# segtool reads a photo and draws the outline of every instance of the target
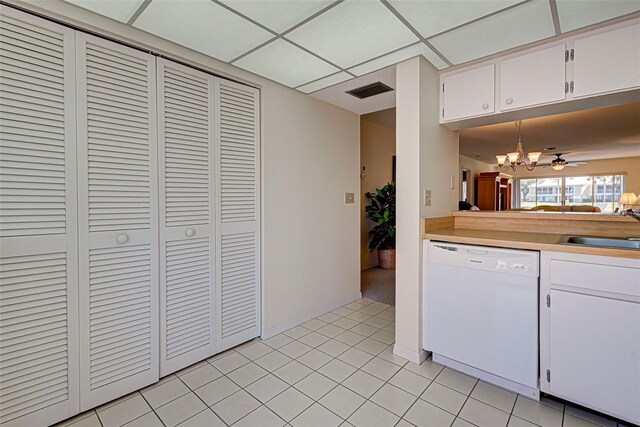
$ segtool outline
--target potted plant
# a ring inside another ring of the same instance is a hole
[[[377,249],[380,268],[390,270],[395,269],[395,256],[396,204],[395,183],[391,182],[380,189],[376,189],[375,193],[368,192],[364,195],[370,200],[370,204],[364,208],[369,218],[377,224],[369,233],[370,238],[369,247],[370,252]]]

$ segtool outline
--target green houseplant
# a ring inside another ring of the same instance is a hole
[[[395,183],[391,182],[380,189],[376,189],[375,193],[369,192],[365,194],[370,203],[364,208],[368,216],[376,224],[369,233],[370,238],[369,247],[370,252],[377,248],[379,262],[379,266],[383,269],[395,269],[395,243],[396,221],[396,200]]]

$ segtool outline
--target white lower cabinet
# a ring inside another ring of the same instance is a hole
[[[640,422],[640,260],[543,252],[541,278],[541,391],[636,424]]]
[[[232,82],[0,5],[0,283],[0,425],[5,426],[41,426],[53,424],[155,382],[161,377],[260,334],[259,119],[259,90]]]

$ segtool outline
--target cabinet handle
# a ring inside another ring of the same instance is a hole
[[[513,99],[511,98],[507,98],[505,101],[505,103],[509,105],[513,103]]]
[[[489,104],[485,103],[483,105],[482,103],[482,108],[483,110],[487,110],[489,108]]]
[[[191,237],[195,235],[195,230],[192,228],[188,228],[185,233],[188,237]]]
[[[129,239],[128,235],[124,234],[121,234],[117,236],[117,242],[120,244],[124,244],[128,242],[129,240]]]

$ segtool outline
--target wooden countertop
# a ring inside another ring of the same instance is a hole
[[[631,226],[635,223],[640,229],[640,223],[629,216],[616,215],[610,214],[578,212],[515,211],[453,211],[450,215],[454,217],[477,218],[493,218],[508,219],[545,220],[580,221],[592,221],[612,223],[625,223]]]
[[[612,237],[640,237],[640,222],[628,217],[587,213],[525,212],[459,211],[451,213],[451,217],[429,218],[424,220],[423,235],[424,239],[457,243],[521,249],[552,251],[640,259],[640,250],[618,249],[565,244],[567,237],[574,235]]]
[[[563,244],[562,242],[568,236],[559,234],[522,232],[518,233],[508,233],[492,230],[480,230],[453,228],[430,231],[424,235],[425,239],[443,241],[454,243],[472,244],[477,245],[546,251],[565,252],[627,258],[640,259],[640,251],[634,250],[605,248]]]

